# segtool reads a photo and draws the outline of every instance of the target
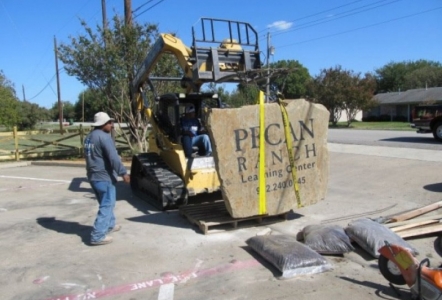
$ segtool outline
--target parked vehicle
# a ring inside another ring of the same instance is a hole
[[[424,105],[420,106],[416,106],[412,113],[412,122],[411,126],[417,129],[417,133],[433,133],[434,138],[439,141],[442,141],[442,105]]]

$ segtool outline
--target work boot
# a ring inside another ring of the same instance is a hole
[[[109,236],[104,236],[106,237],[102,240],[97,242],[91,242],[92,245],[103,245],[111,243],[113,240],[113,238]]]
[[[107,233],[113,233],[121,230],[122,226],[120,225],[116,225]]]

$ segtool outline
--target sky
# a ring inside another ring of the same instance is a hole
[[[291,0],[256,1],[244,0],[132,0],[133,17],[135,22],[157,24],[161,33],[174,32],[187,45],[191,46],[191,29],[203,17],[226,19],[250,23],[258,33],[262,61],[266,64],[267,46],[273,46],[274,54],[270,56],[270,63],[282,60],[296,60],[309,70],[310,76],[316,76],[323,69],[339,66],[357,73],[373,72],[391,62],[415,61],[421,59],[442,62],[442,0],[311,0],[307,1]],[[102,25],[102,0],[0,0],[0,67],[7,79],[13,83],[18,97],[47,108],[51,107],[58,101],[54,46],[54,38],[58,45],[70,43],[70,36],[77,37],[85,32],[79,20],[84,20],[92,29]],[[80,100],[78,95],[87,88],[74,77],[67,75],[63,68],[63,63],[58,61],[61,100],[74,103]],[[110,19],[116,14],[124,18],[124,0],[106,0],[106,18]]]

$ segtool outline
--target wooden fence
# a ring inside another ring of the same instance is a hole
[[[91,128],[84,128],[81,124],[79,129],[64,129],[62,133],[60,130],[45,130],[23,131],[18,131],[15,126],[12,132],[0,132],[0,161],[31,159],[43,159],[57,157],[82,157],[84,140],[85,136],[90,132]],[[118,151],[129,150],[128,143],[121,139],[123,132],[117,129],[114,133],[114,137]]]

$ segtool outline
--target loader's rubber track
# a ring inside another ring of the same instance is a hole
[[[188,195],[187,190],[182,179],[172,171],[157,153],[144,153],[133,156],[131,168],[131,188],[134,193],[141,198],[161,210],[174,209],[182,205],[187,203]]]

